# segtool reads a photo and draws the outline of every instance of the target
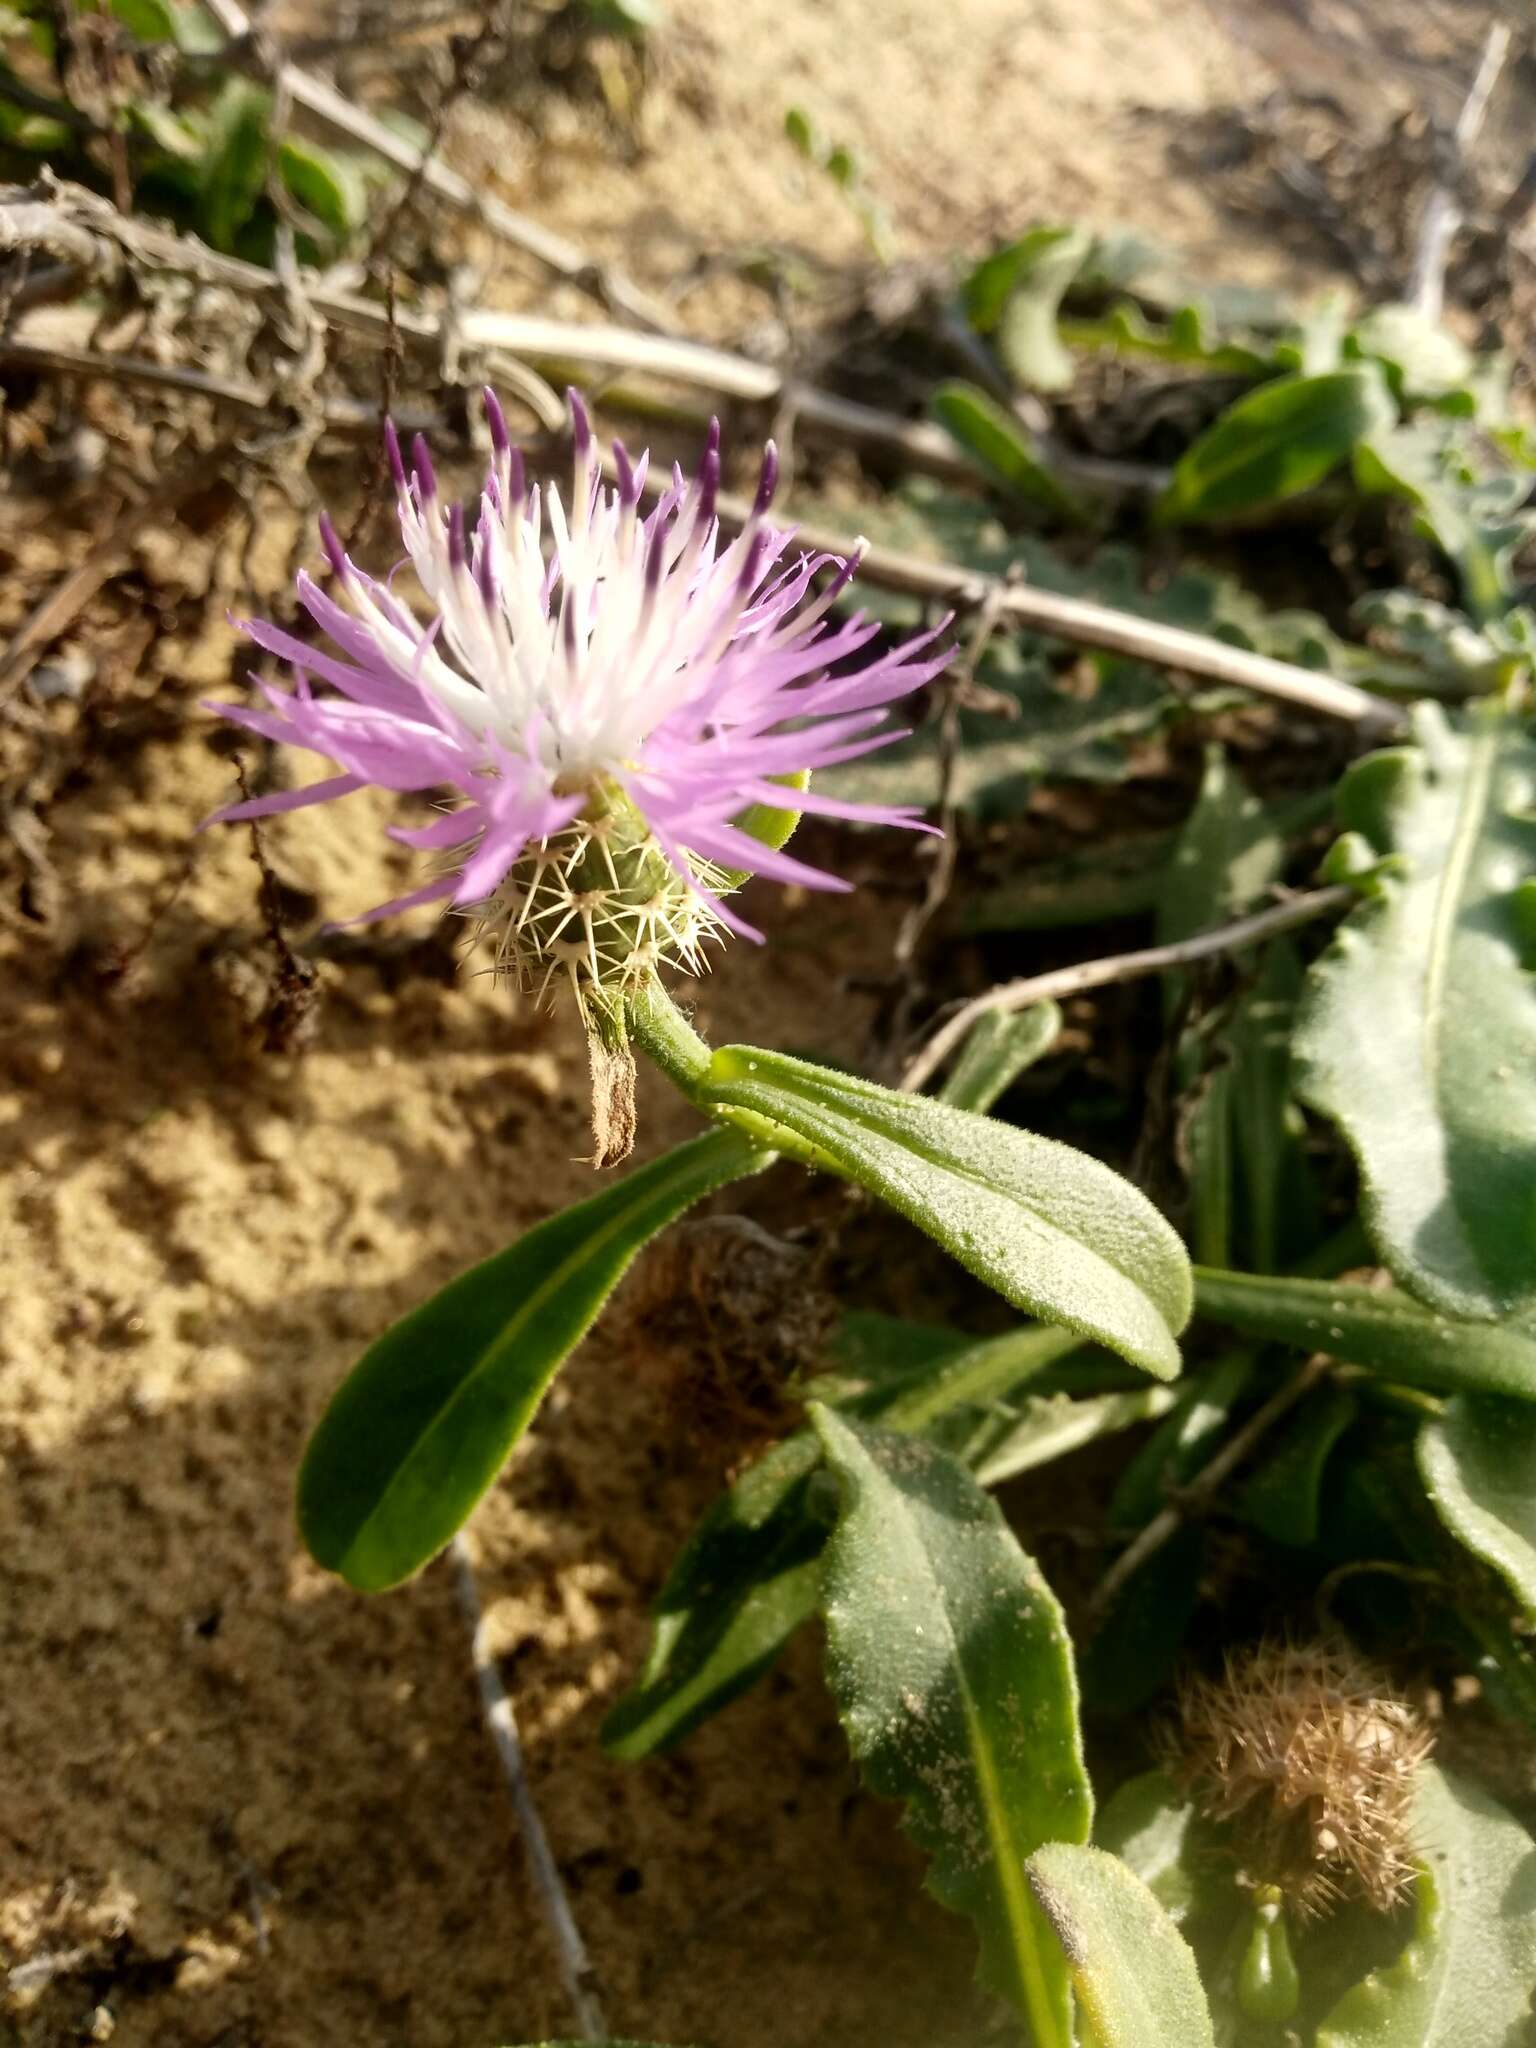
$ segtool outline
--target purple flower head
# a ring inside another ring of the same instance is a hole
[[[236,804],[217,814],[227,822],[302,808],[372,785],[398,791],[450,791],[454,806],[427,826],[389,828],[396,839],[447,858],[443,870],[415,892],[366,912],[362,923],[435,899],[478,910],[504,967],[568,971],[577,991],[625,984],[666,958],[698,967],[702,944],[725,927],[758,939],[725,897],[749,874],[831,890],[849,886],[747,830],[756,806],[915,827],[913,809],[848,803],[784,782],[855,758],[900,736],[889,707],[944,668],[934,632],[873,653],[877,622],[827,616],[858,563],[794,553],[790,535],[766,524],[778,464],[770,443],[751,517],[734,541],[723,536],[714,509],[720,471],[717,427],[691,483],[677,470],[647,516],[640,515],[648,460],[614,447],[615,488],[605,489],[589,419],[574,392],[575,481],[568,509],[556,490],[529,489],[494,395],[486,395],[493,461],[475,512],[444,503],[425,445],[416,441],[409,468],[387,429],[404,546],[431,611],[425,623],[391,588],[358,570],[322,520],[334,595],[301,573],[298,598],[331,644],[320,649],[264,620],[243,623],[256,646],[291,665],[292,689],[261,685],[266,704],[211,706],[254,733],[329,757],[341,772],[311,786]],[[812,586],[822,569],[835,572],[818,596]]]

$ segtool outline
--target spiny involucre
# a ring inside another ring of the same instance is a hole
[[[228,806],[220,820],[249,819],[329,801],[371,785],[399,792],[447,791],[453,807],[425,826],[390,826],[392,837],[445,858],[441,871],[415,891],[365,912],[362,923],[438,899],[478,913],[500,966],[529,984],[567,977],[584,1009],[596,995],[606,1004],[668,962],[699,969],[705,944],[726,928],[759,938],[725,898],[749,874],[831,890],[849,886],[743,827],[757,806],[914,827],[912,808],[851,804],[801,786],[812,771],[845,762],[900,737],[889,709],[946,665],[932,632],[868,656],[878,623],[828,617],[859,559],[794,553],[790,535],[767,524],[778,464],[769,443],[750,520],[727,542],[715,514],[721,463],[716,423],[691,483],[678,471],[646,517],[640,511],[648,460],[612,450],[616,485],[606,490],[587,412],[573,392],[575,475],[569,512],[555,489],[530,488],[497,400],[486,393],[493,457],[473,522],[441,495],[426,446],[417,439],[408,471],[392,429],[386,431],[405,551],[433,614],[425,622],[385,584],[360,571],[322,520],[334,595],[301,574],[298,598],[332,645],[321,649],[265,620],[243,622],[257,646],[291,666],[293,688],[262,683],[266,704],[211,706],[254,733],[329,757],[341,772],[311,785]]]

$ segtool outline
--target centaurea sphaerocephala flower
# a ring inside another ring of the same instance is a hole
[[[829,617],[858,561],[794,553],[790,535],[767,524],[778,464],[770,443],[749,522],[728,542],[714,513],[721,466],[717,424],[691,483],[678,470],[647,516],[640,513],[648,459],[613,449],[617,486],[605,489],[589,420],[574,393],[575,477],[568,509],[555,489],[530,488],[495,395],[485,395],[493,460],[475,513],[445,501],[419,438],[408,471],[392,429],[387,431],[404,546],[431,613],[425,624],[390,587],[357,569],[323,520],[332,592],[301,574],[297,595],[331,645],[321,649],[264,620],[243,626],[260,649],[291,665],[293,688],[262,684],[266,704],[213,706],[249,731],[329,757],[341,772],[319,783],[229,806],[221,820],[253,819],[339,798],[367,786],[450,793],[454,806],[426,826],[390,826],[393,838],[446,858],[442,872],[412,893],[366,912],[360,923],[438,899],[477,913],[502,968],[537,986],[567,976],[584,1011],[612,1006],[665,962],[699,969],[705,944],[725,928],[759,938],[726,898],[748,874],[830,890],[848,887],[750,830],[767,806],[908,827],[919,822],[912,808],[862,805],[786,785],[899,738],[889,707],[944,668],[932,633],[874,653],[875,621]]]

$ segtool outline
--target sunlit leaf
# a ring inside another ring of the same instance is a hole
[[[1206,523],[1277,503],[1315,486],[1347,459],[1355,445],[1377,428],[1391,424],[1396,411],[1378,371],[1362,366],[1313,377],[1294,375],[1274,380],[1236,402],[1181,456],[1157,514],[1166,523]]]
[[[1175,1337],[1188,1315],[1187,1260],[1178,1238],[1144,1196],[1097,1161],[1072,1149],[928,1098],[905,1095],[761,1048],[727,1047],[715,1051],[701,1096],[713,1114],[733,1119],[771,1145],[776,1131],[793,1133],[814,1160],[867,1188],[940,1242],[962,1265],[1025,1311],[1094,1339],[1162,1378],[1180,1369]]]
[[[1060,1008],[1048,1000],[1020,1012],[987,1011],[966,1040],[940,1093],[940,1098],[954,1107],[985,1115],[1022,1074],[1051,1049],[1060,1032],[1062,1020]]]
[[[1193,1953],[1156,1897],[1125,1863],[1101,1849],[1060,1840],[1035,1852],[1027,1865],[1030,1888],[1054,1932],[1070,1972],[1073,1991],[1099,2048],[1216,2048],[1213,2027]]]
[[[1500,1317],[1536,1309],[1536,980],[1524,965],[1536,934],[1536,747],[1519,721],[1487,707],[1456,728],[1428,704],[1415,714],[1416,745],[1371,755],[1348,771],[1338,791],[1339,821],[1382,861],[1369,894],[1313,969],[1296,1036],[1297,1082],[1304,1099],[1339,1124],[1361,1167],[1367,1225],[1400,1282],[1451,1314]]]
[[[1512,1324],[1454,1319],[1429,1308],[1405,1293],[1343,1282],[1225,1272],[1199,1267],[1195,1271],[1197,1315],[1264,1339],[1285,1343],[1305,1352],[1322,1351],[1408,1385],[1449,1392],[1492,1392],[1536,1400],[1536,1337]]]
[[[1025,1880],[1025,1862],[1042,1844],[1085,1841],[1093,1808],[1078,1729],[1070,1644],[1061,1611],[1039,1570],[1020,1548],[994,1504],[954,1460],[918,1441],[852,1425],[824,1408],[812,1416],[844,1498],[838,1525],[828,1547],[822,1604],[828,1632],[828,1676],[852,1749],[873,1789],[905,1803],[907,1827],[931,1859],[929,1886],[946,1905],[968,1914],[978,1926],[985,1980],[1029,2017],[1037,2040],[1064,2043],[1071,2039],[1066,1971]]]
[[[929,400],[929,412],[971,456],[1014,497],[1068,522],[1079,522],[1086,516],[1076,498],[1057,478],[1017,417],[975,386],[954,379],[936,387]]]
[[[376,1340],[333,1398],[307,1448],[299,1480],[298,1509],[302,1535],[316,1559],[364,1591],[382,1590],[411,1576],[453,1537],[526,1429],[556,1372],[589,1326],[639,1249],[665,1225],[716,1187],[759,1169],[768,1157],[731,1131],[715,1131],[647,1164],[590,1199],[553,1216],[416,1308]]]

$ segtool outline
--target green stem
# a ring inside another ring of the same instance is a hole
[[[626,1008],[630,1035],[682,1094],[700,1107],[706,1106],[700,1099],[702,1083],[710,1068],[711,1050],[693,1029],[654,977],[627,1000]]]
[[[1003,1396],[1073,1351],[1084,1347],[1085,1340],[1076,1333],[1061,1328],[1026,1325],[1021,1328],[966,1348],[919,1385],[892,1403],[877,1417],[882,1427],[901,1432],[918,1432],[955,1407]]]

